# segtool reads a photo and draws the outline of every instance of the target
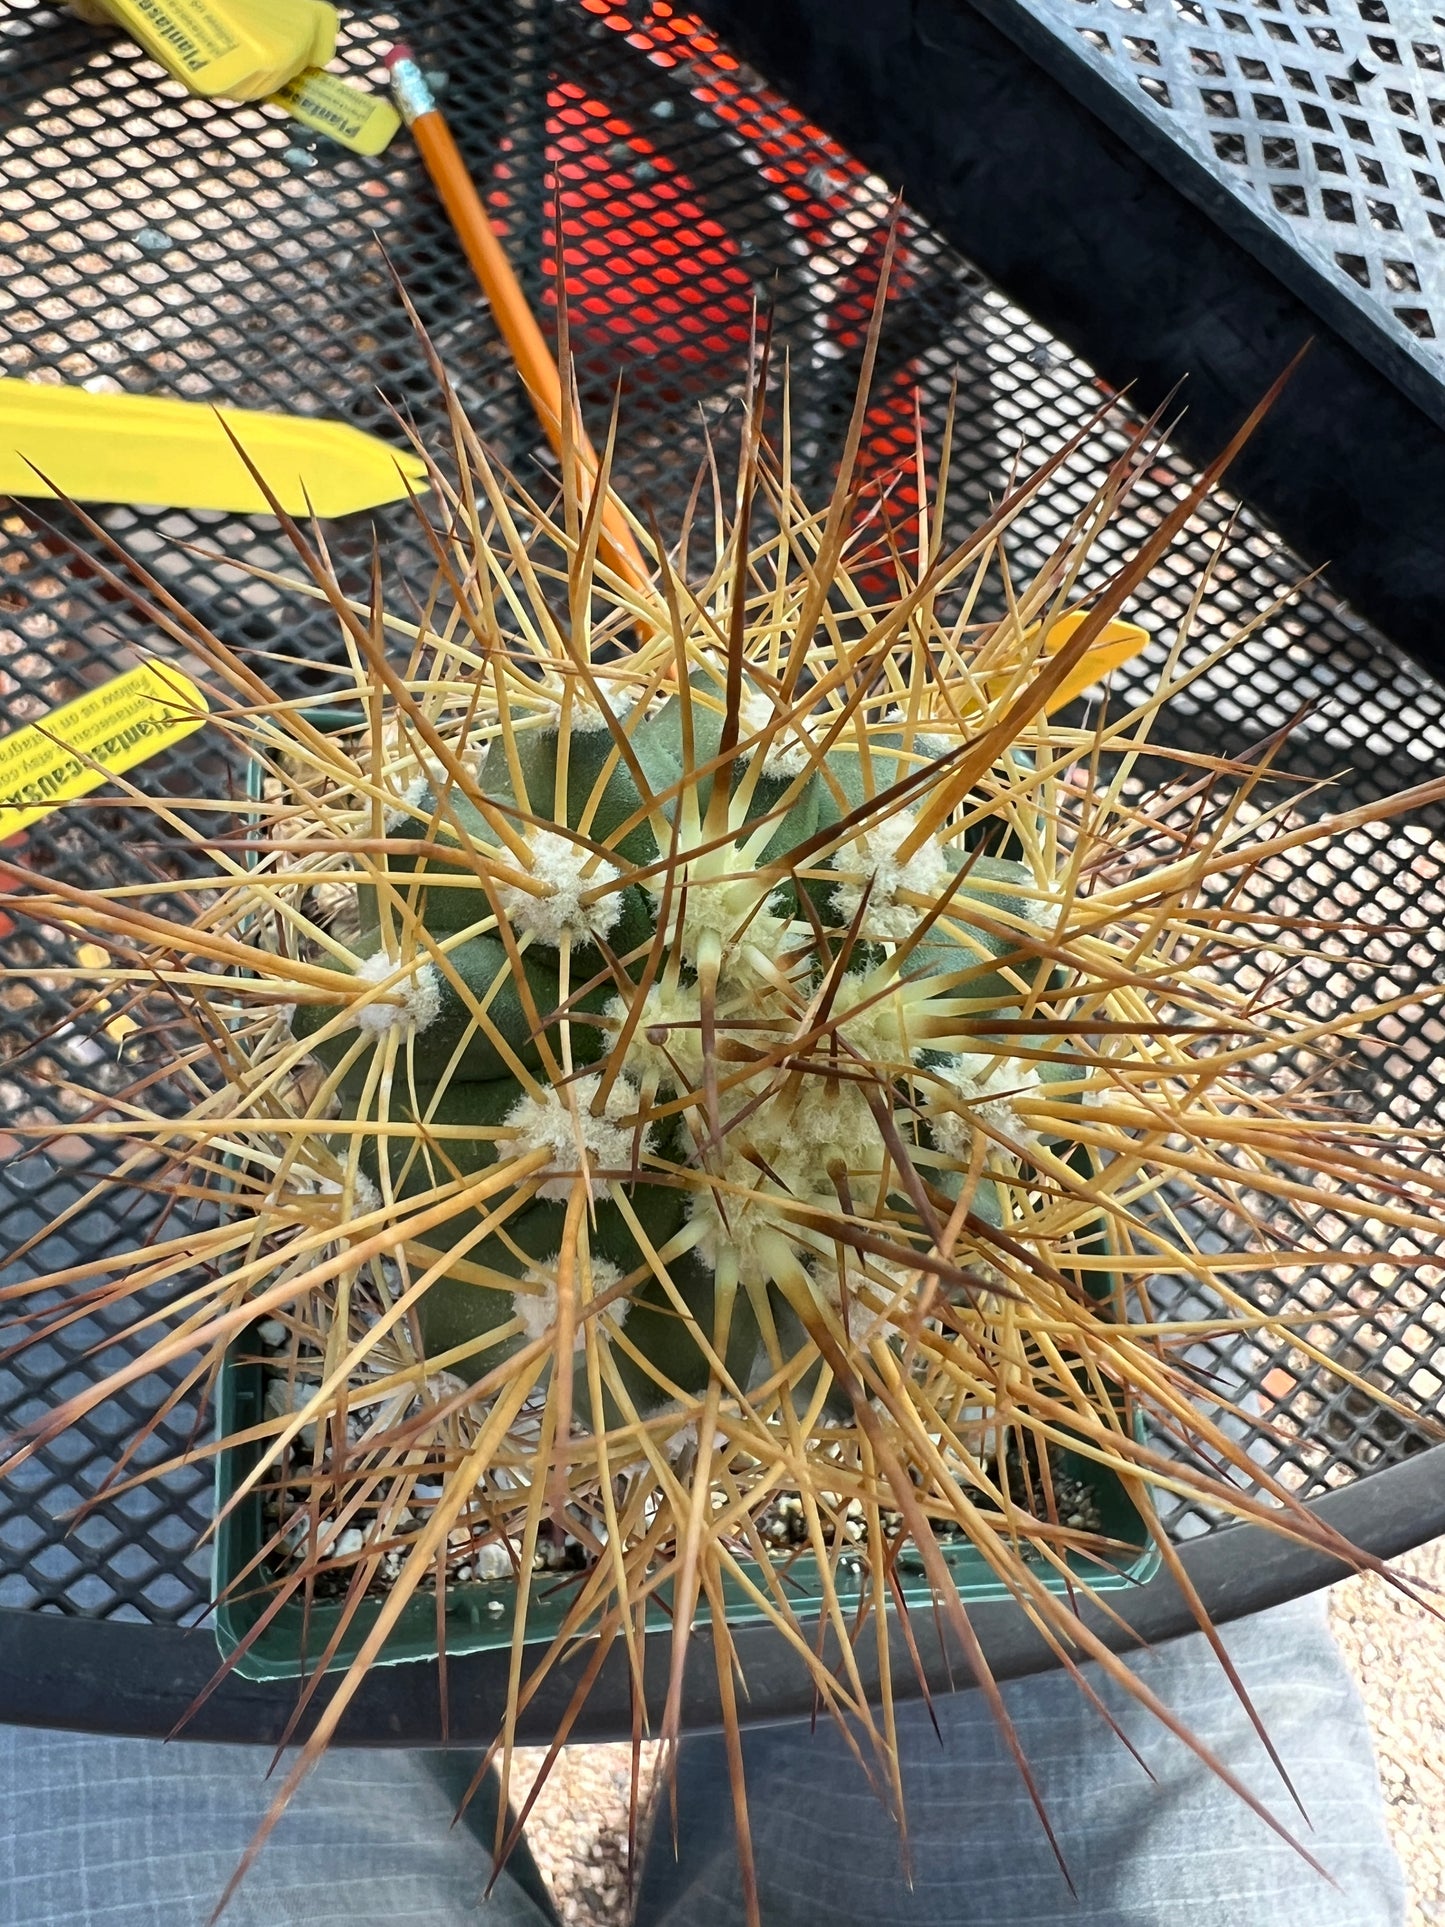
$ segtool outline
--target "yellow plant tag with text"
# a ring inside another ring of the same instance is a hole
[[[321,65],[333,56],[337,34],[337,14],[327,0],[103,0],[104,10],[190,91],[202,96],[250,100],[266,97],[304,68]]]
[[[109,0],[108,11],[149,51],[178,78],[197,91],[209,94],[228,91],[228,85],[242,84],[254,65],[254,58],[223,13],[200,0]]]
[[[151,661],[58,707],[39,724],[25,725],[0,740],[0,842],[22,830],[63,804],[101,787],[110,777],[128,770],[203,726],[210,710],[204,694],[192,681],[168,664]]]
[[[302,71],[270,97],[306,127],[325,134],[354,152],[368,156],[380,155],[388,145],[400,126],[400,117],[390,101],[382,96],[368,93],[320,69],[312,68]]]

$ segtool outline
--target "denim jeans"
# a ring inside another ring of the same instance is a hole
[[[1004,1694],[1077,1891],[1072,1896],[981,1696],[971,1691],[935,1700],[941,1740],[921,1704],[898,1709],[912,1881],[908,1882],[896,1828],[829,1724],[756,1729],[744,1737],[751,1822],[764,1927],[1263,1927],[1401,1927],[1405,1904],[1361,1704],[1329,1635],[1322,1601],[1310,1600],[1239,1623],[1226,1640],[1309,1816],[1301,1820],[1207,1645],[1198,1635],[1172,1642],[1131,1662],[1152,1687],[1258,1794],[1330,1872],[1323,1879],[1176,1740],[1105,1681],[1092,1680],[1146,1765],[1136,1761],[1067,1677],[1056,1673],[1009,1684]],[[146,1742],[0,1727],[0,1920],[7,1927],[203,1927],[267,1804],[265,1749]],[[527,1858],[512,1861],[485,1902],[495,1789],[455,1828],[451,1816],[476,1764],[471,1753],[333,1750],[308,1780],[231,1904],[227,1927],[541,1927],[554,1916]],[[745,1917],[722,1741],[702,1736],[683,1743],[679,1758],[677,1845],[666,1805],[640,1878],[637,1927],[733,1927]]]

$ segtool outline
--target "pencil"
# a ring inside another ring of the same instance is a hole
[[[398,43],[385,58],[397,106],[412,135],[555,452],[562,454],[563,395],[559,370],[487,214],[449,128],[408,46]],[[650,586],[651,575],[621,509],[609,495],[602,508],[597,550],[605,564],[634,590]],[[572,437],[574,457],[594,487],[600,470],[596,454],[578,423]]]

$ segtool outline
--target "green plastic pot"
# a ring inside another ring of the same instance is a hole
[[[253,1491],[233,1507],[232,1499],[261,1456],[254,1444],[224,1444],[217,1459],[213,1622],[219,1647],[242,1677],[255,1682],[297,1678],[311,1670],[335,1633],[343,1609],[338,1601],[289,1601],[251,1638],[274,1599],[276,1576],[252,1565],[266,1540],[261,1493]],[[1091,1487],[1102,1533],[1125,1549],[1113,1567],[1075,1553],[1069,1558],[1071,1577],[1102,1593],[1139,1586],[1154,1575],[1161,1561],[1145,1523],[1117,1475],[1065,1450],[1060,1470]],[[509,1580],[447,1586],[445,1651],[463,1656],[511,1644],[516,1586]],[[225,1441],[261,1423],[266,1369],[254,1335],[234,1346],[221,1369],[218,1402],[219,1437]],[[379,1654],[379,1665],[435,1660],[438,1652],[436,1598],[429,1593],[411,1599]],[[964,1603],[1004,1600],[1010,1593],[971,1544],[943,1541],[939,1547]],[[547,1644],[558,1634],[570,1604],[566,1573],[553,1573],[536,1585],[527,1616],[526,1643]],[[790,1598],[801,1619],[822,1596],[815,1556],[798,1553],[785,1565]],[[933,1594],[917,1551],[900,1555],[897,1574],[907,1608],[932,1608]],[[375,1622],[380,1601],[368,1599],[356,1610],[331,1662],[332,1671],[351,1662]],[[734,1581],[724,1585],[727,1623],[741,1627],[763,1623],[767,1617]],[[845,1609],[867,1582],[862,1557],[842,1554],[833,1581]],[[358,720],[357,710],[317,708],[308,718],[318,727],[336,729]],[[673,1625],[665,1597],[649,1607],[648,1629],[662,1631]],[[1102,1300],[1113,1294],[1113,1280],[1099,1273],[1084,1273],[1088,1289]],[[1042,1567],[1039,1576],[1052,1591],[1064,1592],[1070,1582]],[[261,771],[253,765],[248,793],[259,800]],[[1103,1226],[1084,1248],[1103,1246]],[[699,1620],[710,1618],[710,1608],[699,1606]],[[750,1561],[744,1564],[751,1577],[761,1577]]]
[[[263,1567],[242,1580],[267,1537],[261,1493],[255,1490],[228,1511],[231,1499],[260,1456],[259,1445],[224,1445],[216,1466],[215,1623],[218,1646],[242,1677],[256,1682],[295,1678],[309,1671],[336,1631],[341,1603],[315,1599],[307,1610],[298,1599],[284,1605],[243,1652],[239,1650],[273,1600],[273,1584]],[[1117,1476],[1066,1450],[1059,1469],[1091,1486],[1102,1532],[1129,1549],[1112,1568],[1075,1553],[1068,1560],[1073,1576],[1099,1592],[1117,1592],[1148,1581],[1160,1562],[1143,1520]],[[512,1639],[515,1585],[511,1580],[447,1585],[445,1652],[462,1655],[509,1645]],[[263,1410],[265,1369],[257,1343],[242,1341],[225,1361],[220,1380],[218,1418],[223,1439],[260,1423]],[[436,1599],[430,1592],[410,1599],[376,1662],[389,1665],[438,1657]],[[1010,1594],[971,1544],[944,1542],[939,1546],[964,1603],[1000,1600]],[[539,1574],[528,1609],[526,1642],[545,1645],[558,1633],[571,1602],[566,1573]],[[800,1619],[822,1598],[815,1556],[801,1553],[785,1566],[790,1599]],[[933,1594],[917,1552],[909,1548],[897,1562],[902,1594],[909,1609],[931,1609]],[[374,1623],[380,1602],[369,1599],[358,1608],[332,1662],[333,1670],[351,1661]],[[861,1556],[844,1554],[835,1570],[835,1587],[846,1611],[867,1581]],[[725,1582],[727,1622],[738,1627],[762,1623],[766,1616],[734,1581]],[[663,1631],[673,1622],[661,1601],[649,1608],[648,1629]],[[1049,1589],[1063,1593],[1066,1583],[1060,1574],[1039,1571]],[[744,1570],[759,1578],[757,1566],[745,1560]]]

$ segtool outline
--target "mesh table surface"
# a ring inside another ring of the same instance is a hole
[[[528,476],[549,459],[455,241],[404,135],[376,162],[353,158],[264,107],[217,106],[188,98],[130,45],[32,0],[9,0],[0,24],[0,370],[13,375],[339,416],[394,438],[394,407],[433,427],[441,409],[377,244],[386,249],[491,446]],[[674,519],[714,429],[726,436],[739,402],[754,298],[771,300],[792,361],[794,441],[819,493],[847,419],[889,198],[884,187],[685,17],[665,6],[586,0],[421,0],[348,18],[340,56],[356,79],[381,85],[380,53],[400,35],[418,50],[534,302],[548,307],[557,195],[584,399],[602,413],[623,376],[622,492]],[[1298,569],[1278,540],[1223,498],[1200,513],[1132,610],[1155,638],[1118,693],[1139,694],[1164,656],[1202,562],[1216,565],[1191,652],[1202,655],[1241,619],[1262,618],[1253,635],[1174,704],[1164,739],[1185,749],[1244,751],[1309,705],[1281,760],[1294,775],[1337,779],[1330,804],[1362,801],[1437,773],[1445,748],[1445,693]],[[905,215],[898,280],[866,442],[875,474],[911,451],[916,393],[934,446],[955,379],[961,396],[952,513],[959,525],[982,513],[1016,458],[1028,465],[1059,447],[1101,401],[1095,376],[919,221]],[[208,1519],[208,1478],[199,1468],[129,1492],[101,1491],[163,1386],[145,1382],[101,1406],[0,1494],[0,1607],[173,1623],[204,1609],[207,1574],[191,1548]],[[1439,977],[1445,948],[1445,823],[1439,810],[1282,861],[1256,884],[1275,909],[1359,918],[1374,929],[1316,963],[1298,991],[1318,1013],[1391,995],[1407,978]],[[275,527],[264,519],[105,509],[99,517],[225,641],[250,652],[282,691],[323,690],[336,636],[315,606],[240,574],[227,558],[285,567]],[[0,516],[0,692],[12,727],[116,672],[156,639],[17,505]],[[1308,1494],[1373,1472],[1424,1444],[1425,1434],[1298,1356],[1238,1348],[1200,1362],[1249,1395],[1260,1417],[1251,1450]],[[0,934],[5,963],[29,973],[0,988],[0,1120],[73,1116],[128,1074],[45,969],[68,957],[56,931],[20,923]],[[1340,1255],[1327,1277],[1354,1310],[1331,1339],[1340,1363],[1429,1411],[1445,1386],[1445,1269],[1370,1270]],[[1334,1075],[1362,1111],[1412,1124],[1439,1114],[1445,1027],[1417,1008],[1376,1025]],[[96,1320],[0,1358],[0,1428],[21,1423],[117,1361],[116,1325]],[[60,878],[141,877],[176,853],[136,846],[123,813],[102,803],[34,826],[19,860]],[[0,1225],[9,1250],[83,1195],[105,1157],[80,1137],[61,1161],[0,1140]],[[1018,528],[1015,571],[1040,560],[1126,432],[1123,414],[1095,429]],[[332,554],[361,589],[375,533],[395,587],[429,572],[408,508],[331,524]],[[115,1204],[88,1208],[24,1263],[58,1265],[132,1232],[159,1203],[136,1192],[118,1228]],[[241,776],[212,732],[201,732],[159,766],[177,794],[234,792]],[[1189,478],[1165,452],[1099,555],[1118,558],[1158,520]],[[178,1451],[208,1420],[182,1400],[144,1449],[152,1461]],[[1322,1277],[1292,1273],[1257,1286],[1274,1308],[1310,1308]],[[1328,1253],[1345,1229],[1319,1216],[1305,1229]],[[1207,1517],[1181,1513],[1180,1534],[1218,1529]]]

